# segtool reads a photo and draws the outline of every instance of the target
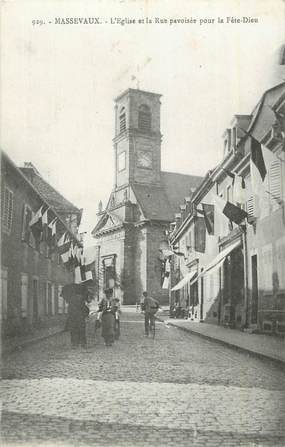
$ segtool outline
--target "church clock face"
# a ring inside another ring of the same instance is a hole
[[[141,150],[137,152],[137,166],[141,168],[150,169],[152,169],[152,152],[150,151],[143,151]]]

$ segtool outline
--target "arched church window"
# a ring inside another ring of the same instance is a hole
[[[125,131],[126,129],[126,112],[124,107],[123,107],[120,112],[119,118],[120,126],[120,133]]]
[[[151,113],[149,107],[146,105],[141,105],[139,109],[138,122],[138,128],[143,131],[150,131],[151,129]]]

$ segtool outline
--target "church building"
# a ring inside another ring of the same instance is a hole
[[[123,304],[135,304],[145,290],[162,303],[168,303],[169,290],[163,288],[164,263],[160,251],[167,247],[167,231],[171,222],[178,218],[182,201],[191,194],[202,181],[202,177],[161,171],[161,146],[162,136],[160,126],[160,101],[161,95],[135,89],[128,89],[115,99],[115,136],[113,140],[115,164],[115,183],[106,208],[99,207],[98,222],[91,234],[96,239],[97,253],[96,265],[97,271],[97,295],[101,297],[105,288],[113,288],[115,296],[119,298]]]

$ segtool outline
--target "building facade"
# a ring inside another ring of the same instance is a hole
[[[161,250],[168,245],[167,232],[170,223],[174,220],[175,212],[179,211],[178,205],[184,196],[189,195],[190,190],[197,187],[201,180],[198,176],[185,175],[161,171],[161,142],[162,138],[160,126],[160,95],[139,90],[129,89],[115,99],[115,135],[114,139],[115,177],[114,187],[105,210],[99,209],[99,220],[92,233],[96,240],[97,256],[98,292],[100,296],[106,287],[113,287],[115,296],[119,297],[124,304],[134,304],[141,296],[144,289],[163,303],[168,302],[168,289],[163,289],[164,261],[161,257]]]
[[[236,115],[224,135],[224,156],[220,164],[208,174],[192,196],[188,213],[177,220],[170,239],[171,245],[183,253],[183,257],[172,254],[172,281],[171,302],[179,301],[184,306],[188,306],[191,319],[243,329],[248,328],[259,331],[280,334],[284,333],[285,312],[284,290],[285,264],[284,246],[285,227],[284,214],[285,154],[284,150],[285,138],[285,83],[283,82],[265,92],[251,115]],[[197,252],[197,241],[192,243],[199,216],[205,221],[205,240]],[[226,205],[231,208],[232,215],[224,210]]]
[[[56,219],[56,228],[57,236],[67,233],[78,245],[78,226],[83,212],[69,202],[48,184],[31,164],[26,164],[24,168],[18,168],[6,154],[2,151],[1,164],[1,214],[2,218],[1,233],[2,246],[1,263],[1,276],[2,292],[1,309],[2,335],[9,336],[27,333],[34,329],[52,326],[65,319],[66,305],[60,295],[62,287],[74,280],[74,272],[67,269],[63,264],[61,257],[56,249],[52,249],[47,240],[36,238],[31,230],[30,222],[40,208],[45,206],[50,223],[51,219]]]

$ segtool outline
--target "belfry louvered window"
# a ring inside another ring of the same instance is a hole
[[[123,107],[120,112],[119,120],[120,124],[120,133],[125,131],[126,129],[126,115],[125,108]]]
[[[138,122],[138,126],[139,130],[141,130],[145,132],[147,132],[151,130],[151,113],[149,107],[146,105],[141,105],[139,109]]]

